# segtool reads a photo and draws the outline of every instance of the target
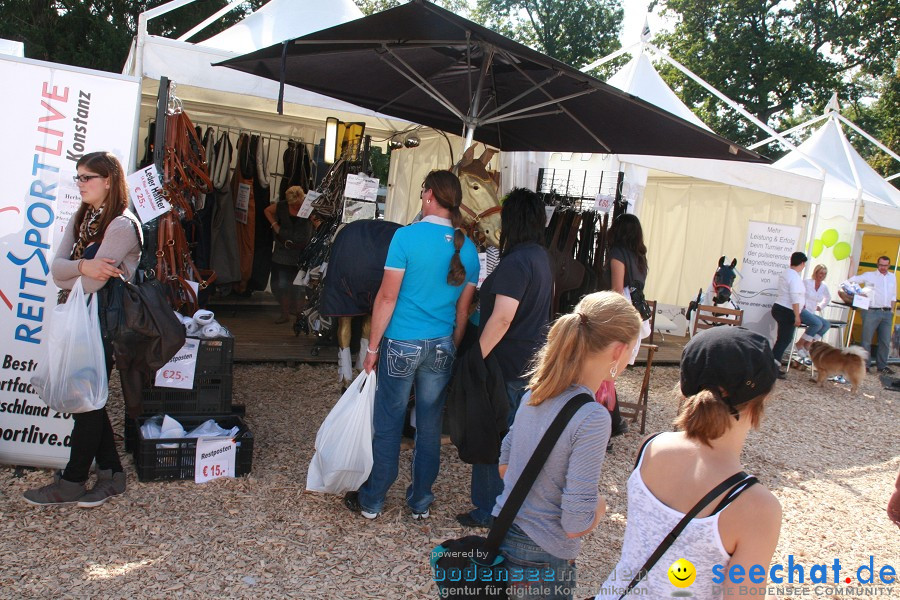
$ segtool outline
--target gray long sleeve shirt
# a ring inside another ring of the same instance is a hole
[[[611,430],[611,420],[608,410],[595,401],[581,407],[570,420],[543,467],[514,521],[532,540],[548,553],[563,559],[576,559],[581,547],[581,538],[569,539],[566,534],[582,533],[593,524],[598,497],[598,484]],[[504,488],[493,511],[494,516],[498,515],[541,438],[569,399],[580,393],[595,394],[584,386],[572,386],[558,396],[548,399],[536,406],[529,406],[530,392],[525,395],[516,414],[513,426],[503,441],[499,463],[508,465],[504,480]]]

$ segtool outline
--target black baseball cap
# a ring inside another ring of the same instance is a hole
[[[768,339],[743,327],[721,326],[705,330],[694,336],[685,347],[682,355],[680,384],[682,395],[692,396],[703,390],[714,391],[730,408],[735,415],[736,408],[757,397],[769,393],[775,385],[778,371]],[[718,393],[720,389],[724,391],[724,396]]]

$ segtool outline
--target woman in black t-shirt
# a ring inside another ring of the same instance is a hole
[[[611,289],[631,300],[631,288],[644,288],[648,272],[647,249],[644,243],[642,229],[639,219],[634,214],[622,214],[614,220],[609,233],[610,243],[608,254],[608,264],[610,271]],[[619,414],[618,401],[612,412],[612,436],[619,435],[627,431],[627,425]],[[649,322],[645,321],[642,327],[641,340],[650,334]],[[635,348],[629,364],[633,364],[640,347],[640,343]]]
[[[527,379],[525,373],[536,351],[543,345],[549,320],[553,285],[549,257],[543,245],[545,235],[546,213],[543,203],[533,191],[517,187],[505,199],[502,210],[500,244],[501,259],[497,267],[485,280],[480,291],[480,315],[479,344],[483,357],[494,354],[502,372],[510,403],[509,420],[511,424],[524,392]],[[504,489],[497,464],[477,464],[473,466],[471,497],[475,509],[457,516],[457,520],[467,526],[489,526],[496,498]]]
[[[615,219],[610,231],[610,241],[609,260],[612,290],[624,295],[631,300],[630,292],[626,287],[639,285],[643,288],[648,272],[647,255],[647,249],[644,244],[641,224],[637,217],[631,214],[624,214]]]

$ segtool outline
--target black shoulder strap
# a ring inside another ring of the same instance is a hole
[[[641,446],[637,455],[633,469],[637,469],[641,461],[643,454],[645,450],[649,445],[652,440],[659,436],[663,432],[659,432],[650,436],[645,440]]]
[[[577,411],[584,405],[595,400],[592,396],[582,393],[571,398],[558,414],[538,444],[493,524],[489,533],[483,549],[489,553],[489,557],[493,559],[513,522],[515,517],[559,438],[568,423]]]
[[[722,511],[742,494],[746,490],[760,481],[754,476],[748,476],[748,477],[732,488],[723,498],[713,511],[711,514],[716,514]]]
[[[706,506],[724,492],[728,491],[727,498],[739,487],[746,488],[745,480],[752,479],[745,472],[739,472],[726,479],[703,497],[679,522],[662,541],[634,577],[619,598],[621,600],[637,585],[642,578],[646,576],[653,567],[668,549],[692,519]]]

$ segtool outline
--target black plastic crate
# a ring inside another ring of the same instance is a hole
[[[140,433],[140,426],[151,417],[144,416],[137,419],[137,442],[134,455],[135,468],[140,481],[168,480],[189,480],[194,478],[194,470],[197,438],[172,438],[144,439]],[[244,420],[237,415],[220,415],[216,416],[204,415],[183,415],[176,418],[188,432],[212,417],[222,427],[227,429],[236,425],[240,427],[240,432],[235,438],[238,443],[236,450],[235,475],[240,477],[251,472],[254,438]]]
[[[233,385],[233,356],[234,338],[230,337],[200,340],[193,388],[189,390],[176,388],[158,387],[153,384],[142,390],[142,415],[162,414],[226,414],[231,412],[231,405]]]
[[[234,338],[230,336],[208,339],[201,339],[198,354],[197,370],[203,372],[225,373],[232,374],[234,346]]]
[[[138,434],[138,427],[137,422],[126,414],[124,421],[124,450],[129,453],[134,453],[135,451]],[[237,416],[244,417],[246,413],[246,409],[245,405],[237,404],[233,404],[229,413],[204,414],[205,420],[210,418],[215,419]],[[154,415],[144,415],[145,418]],[[174,418],[178,419],[180,418],[177,414]],[[154,413],[157,414],[166,414],[164,413]]]

